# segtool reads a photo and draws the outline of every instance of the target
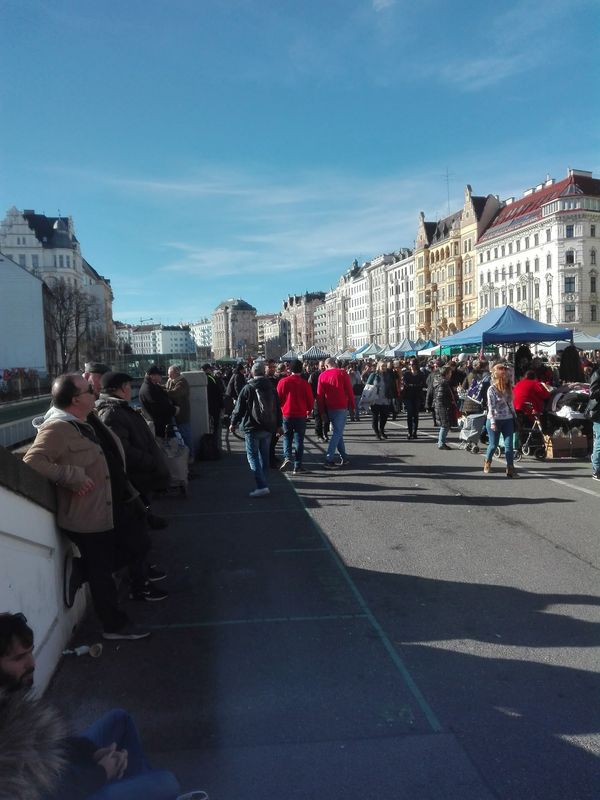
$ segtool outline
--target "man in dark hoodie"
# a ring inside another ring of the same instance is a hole
[[[176,411],[176,406],[168,396],[166,388],[161,385],[162,376],[159,368],[154,364],[147,371],[139,392],[139,400],[142,407],[154,423],[156,436],[165,437],[167,427],[173,423]]]
[[[278,396],[273,384],[265,375],[265,367],[263,361],[252,365],[252,379],[241,390],[231,417],[230,431],[233,433],[240,424],[245,436],[247,458],[256,482],[256,489],[250,492],[250,497],[262,497],[270,494],[267,479],[269,467],[269,453],[271,438],[275,432],[281,433],[282,415]]]
[[[32,686],[35,666],[33,655],[33,632],[23,614],[0,613],[0,770],[7,771],[6,776],[0,772],[0,798],[27,800],[115,800],[175,800],[180,789],[177,780],[171,772],[151,769],[146,760],[135,724],[128,713],[119,709],[110,711],[91,725],[79,737],[66,737],[65,725],[56,711],[30,695],[28,691]]]

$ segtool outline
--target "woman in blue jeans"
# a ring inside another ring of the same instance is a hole
[[[500,433],[503,436],[506,462],[506,477],[511,478],[516,476],[513,463],[513,437],[515,426],[515,412],[513,402],[513,398],[511,374],[507,366],[503,364],[495,364],[491,372],[491,384],[487,391],[488,409],[486,426],[488,435],[488,443],[483,470],[487,475],[490,471],[493,454],[499,443]]]

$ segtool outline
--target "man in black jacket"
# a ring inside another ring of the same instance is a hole
[[[145,420],[130,406],[132,378],[125,373],[109,372],[103,375],[101,381],[101,392],[96,405],[96,410],[101,420],[120,440],[125,453],[127,474],[134,486],[140,493],[147,508],[147,522],[153,529],[166,528],[167,521],[149,511],[149,504],[152,493],[168,489],[170,482],[170,473],[164,457]]]
[[[64,725],[56,712],[42,702],[34,700],[28,692],[33,683],[35,664],[32,653],[34,641],[33,632],[23,614],[0,613],[0,758],[0,770],[7,770],[6,777],[0,772],[0,792],[3,797],[25,797],[49,800],[84,800],[104,788],[102,796],[108,800],[112,797],[111,788],[115,787],[114,796],[122,800],[149,798],[156,800],[175,800],[180,789],[175,775],[165,770],[153,770],[146,761],[137,729],[130,715],[119,709],[110,711],[86,729],[80,737],[64,737]]]
[[[172,424],[176,410],[176,406],[169,398],[166,390],[161,384],[161,373],[159,368],[153,364],[147,371],[139,392],[139,400],[144,410],[154,422],[156,436],[162,437],[166,436],[166,427]]]

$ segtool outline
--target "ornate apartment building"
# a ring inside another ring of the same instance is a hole
[[[508,198],[480,238],[475,248],[477,257],[479,314],[500,305],[509,304],[531,317],[546,323],[575,328],[594,334],[598,332],[599,324],[598,263],[600,248],[600,181],[587,171],[569,169],[566,177],[558,182],[551,178],[525,191],[520,199]]]
[[[282,319],[288,323],[289,329],[287,348],[302,353],[309,349],[315,342],[314,314],[316,308],[325,301],[325,292],[307,292],[303,295],[289,295],[283,303]]]
[[[262,314],[256,316],[257,330],[258,354],[267,359],[277,359],[286,352],[289,333],[289,323],[283,319],[280,313]]]
[[[241,299],[231,298],[222,302],[215,310],[212,315],[212,332],[213,352],[216,360],[224,358],[244,358],[250,355],[256,355],[258,343],[257,336],[256,309],[248,303]]]
[[[468,326],[477,319],[477,285],[475,273],[474,249],[478,238],[489,224],[502,204],[494,194],[486,197],[473,196],[471,188],[468,184],[465,188],[463,208],[435,222],[426,222],[424,212],[420,213],[415,245],[416,281],[416,319],[418,335],[427,339],[432,338],[437,341],[440,337],[450,335]]]

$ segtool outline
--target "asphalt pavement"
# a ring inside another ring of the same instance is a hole
[[[346,441],[351,463],[331,473],[322,468],[325,446],[308,433],[305,464],[311,472],[296,477],[271,471],[271,496],[249,499],[252,481],[241,442],[232,438],[232,451],[217,462],[199,464],[188,498],[167,497],[155,509],[169,518],[169,529],[154,533],[156,560],[168,570],[168,601],[130,606],[137,621],[153,629],[150,640],[104,644],[103,656],[64,659],[48,692],[77,729],[115,705],[134,714],[154,763],[175,769],[185,788],[206,788],[211,799],[326,798],[330,800],[522,800],[589,800],[600,796],[599,567],[598,520],[600,485],[592,480],[588,461],[520,462],[518,479],[509,480],[496,460],[488,477],[481,472],[483,458],[458,449],[456,434],[449,437],[450,451],[437,451],[430,416],[425,416],[417,441],[407,441],[402,417],[388,425],[389,439],[377,441],[366,419],[347,425]],[[77,630],[73,644],[94,642],[99,632],[92,616]]]

